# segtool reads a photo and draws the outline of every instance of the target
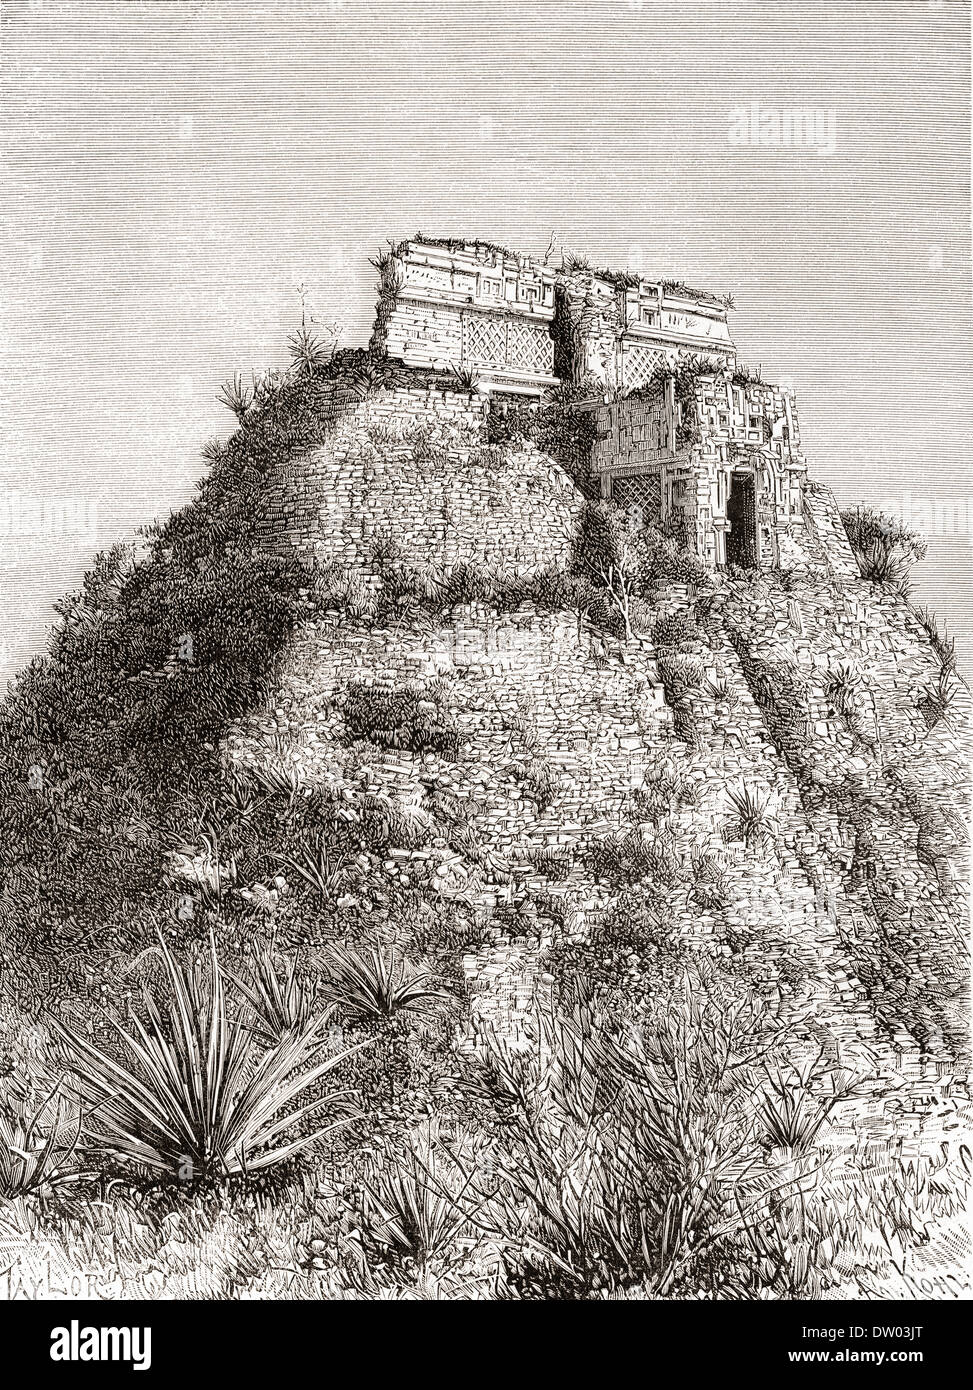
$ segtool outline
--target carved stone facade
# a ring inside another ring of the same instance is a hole
[[[551,329],[555,308],[555,271],[537,262],[474,242],[454,250],[418,240],[396,246],[382,267],[382,293],[373,344],[409,366],[463,371],[496,388],[537,395],[558,382],[554,374],[554,344]]]
[[[444,244],[416,239],[398,244],[382,261],[382,288],[372,345],[408,365],[470,372],[488,388],[537,395],[560,381],[631,391],[648,382],[657,364],[703,353],[719,362],[734,360],[735,349],[729,334],[726,305],[722,300],[671,282],[642,281],[632,275],[573,268],[556,269],[534,259],[478,242]]]
[[[724,372],[673,375],[643,395],[596,407],[597,437],[592,452],[592,472],[601,480],[601,494],[640,514],[646,522],[679,523],[701,559],[712,566],[772,567],[789,561],[789,543],[803,527],[803,484],[806,473],[793,397],[789,391],[751,380],[729,367]]]
[[[372,347],[409,366],[455,373],[483,393],[517,393],[539,398],[551,388],[567,384],[579,395],[576,409],[596,411],[597,435],[591,458],[592,475],[600,481],[601,493],[656,524],[677,523],[706,564],[769,567],[788,562],[791,537],[803,527],[802,500],[805,469],[792,394],[757,380],[738,368],[728,324],[729,301],[673,281],[648,281],[628,272],[598,271],[574,260],[558,269],[485,243],[435,242],[417,238],[392,248],[381,261],[382,283]]]

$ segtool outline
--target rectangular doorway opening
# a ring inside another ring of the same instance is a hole
[[[742,567],[754,567],[758,562],[755,496],[755,482],[752,474],[735,472],[730,475],[729,492],[727,502],[727,518],[730,523],[730,529],[726,537],[726,564]]]

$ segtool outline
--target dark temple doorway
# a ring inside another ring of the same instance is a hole
[[[727,517],[731,524],[726,539],[726,561],[728,565],[751,567],[757,564],[757,544],[754,478],[752,474],[731,473],[727,504]]]

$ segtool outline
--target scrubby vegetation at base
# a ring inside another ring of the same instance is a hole
[[[221,1179],[200,1163],[163,1182],[139,1167],[134,1146],[149,1125],[130,1110],[118,1139],[126,1166],[111,1167],[111,1120],[95,1118],[102,1172],[111,1178],[112,1203],[95,1202],[94,1175],[82,1173],[80,1152],[70,1187],[63,1182],[65,1152],[42,1156],[30,1182],[0,1193],[0,1238],[22,1252],[13,1277],[26,1283],[42,1257],[61,1279],[86,1271],[90,1293],[101,1297],[563,1299],[645,1298],[776,1299],[916,1295],[927,1264],[923,1249],[945,1250],[956,1240],[970,1176],[964,1150],[945,1146],[937,1157],[906,1160],[865,1140],[853,1153],[828,1143],[829,1117],[853,1094],[857,1080],[819,1057],[795,1064],[788,1039],[747,995],[730,993],[711,975],[682,969],[638,1027],[619,1026],[592,1001],[535,1014],[531,1049],[514,1049],[499,1035],[488,1035],[475,1055],[460,1055],[449,1089],[383,1133],[380,1114],[358,1117],[335,1138],[292,1140],[288,1148],[310,1150],[300,1165],[284,1161]],[[46,1138],[40,1131],[23,1142],[40,1154]]]

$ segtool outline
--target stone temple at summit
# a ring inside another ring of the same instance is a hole
[[[633,272],[595,269],[575,257],[558,268],[485,242],[418,238],[395,245],[380,261],[382,283],[372,347],[410,368],[454,372],[494,401],[538,399],[557,387],[568,387],[576,409],[594,412],[595,432],[589,467],[602,495],[656,523],[678,523],[709,566],[771,567],[787,561],[791,531],[801,528],[805,465],[792,393],[766,383],[739,365],[728,325],[729,300],[674,281],[650,281]]]

